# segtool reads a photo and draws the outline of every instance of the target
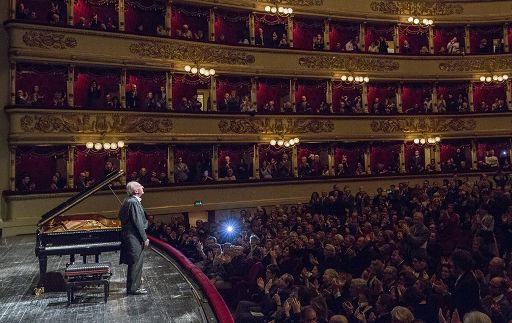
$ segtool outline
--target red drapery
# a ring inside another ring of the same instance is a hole
[[[400,54],[419,54],[422,47],[425,46],[429,50],[428,41],[428,28],[423,28],[418,26],[404,25],[399,25],[399,36]],[[410,53],[404,53],[402,49],[404,44],[405,39],[409,42],[410,46]]]
[[[68,157],[68,151],[67,147],[60,146],[44,147],[30,147],[18,146],[16,149],[16,164],[15,168],[16,172],[16,179],[19,180],[24,174],[28,174],[31,178],[31,182],[35,184],[35,190],[46,190],[50,188],[50,182],[52,177],[56,171],[60,171],[64,179],[67,179],[66,168],[59,169],[57,160],[61,159],[65,161]]]
[[[166,76],[164,72],[148,71],[135,70],[127,71],[127,82],[126,86],[125,91],[129,91],[131,87],[131,83],[137,85],[137,91],[141,100],[140,105],[142,105],[144,100],[149,92],[153,92],[154,98],[163,86],[165,90]]]
[[[165,2],[160,2],[153,0],[125,0],[125,31],[131,33],[141,33],[137,28],[141,25],[143,26],[143,30],[142,34],[151,35],[156,35],[157,26],[165,27],[165,20],[166,6]]]
[[[405,145],[404,155],[405,159],[405,165],[407,172],[411,172],[412,161],[415,155],[415,154],[416,149],[419,153],[422,164],[420,165],[424,166],[425,162],[424,147],[420,145],[417,145],[413,143],[410,143]]]
[[[509,44],[512,44],[512,26],[509,25],[508,34],[508,38]]]
[[[21,90],[25,92],[30,96],[33,92],[34,85],[38,85],[40,94],[44,96],[43,104],[46,106],[52,106],[53,97],[56,92],[60,92],[65,95],[67,87],[67,66],[51,65],[37,65],[18,63],[16,67],[16,90]]]
[[[338,166],[342,161],[343,155],[346,155],[349,168],[348,174],[354,174],[358,163],[361,163],[363,170],[365,170],[366,166],[364,163],[364,153],[365,149],[361,143],[354,143],[352,144],[342,144],[338,145],[335,149],[335,163],[334,167],[336,171]]]
[[[298,148],[298,152],[297,157],[298,165],[300,165],[302,157],[306,157],[309,164],[311,168],[311,176],[321,176],[324,170],[328,169],[328,154],[329,148],[327,144],[301,144]],[[319,164],[314,162],[314,158],[315,154],[319,156]]]
[[[402,88],[402,109],[404,113],[418,114],[425,113],[424,105],[423,104],[427,97],[430,102],[432,91],[432,85],[423,83],[412,83],[408,84],[404,84]]]
[[[385,41],[393,41],[394,35],[394,25],[367,25],[365,32],[365,51],[367,51],[371,43],[374,42],[378,45],[380,37],[384,37]]]
[[[225,93],[231,93],[231,91],[235,90],[237,95],[241,100],[245,95],[250,97],[251,93],[251,80],[246,77],[223,77],[225,76],[216,78],[217,84],[217,101],[220,101],[223,97]]]
[[[215,29],[216,41],[227,44],[234,45],[239,44],[240,41],[245,38],[249,41],[249,13],[245,12],[235,12],[220,10],[215,11]]]
[[[390,100],[396,103],[396,84],[373,84],[368,86],[368,108],[370,113],[376,113],[373,110],[373,105],[376,98],[379,98],[380,103],[383,105],[386,99]]]
[[[173,106],[175,110],[179,110],[181,99],[185,97],[190,100],[192,96],[197,94],[198,89],[210,89],[210,78],[203,78],[196,75],[182,74],[173,74],[172,83],[172,89],[173,97],[172,95]]]
[[[226,165],[225,159],[226,155],[230,157],[230,162],[234,169],[234,173],[237,179],[245,179],[243,178],[238,178],[241,174],[238,173],[238,168],[236,168],[242,164],[249,165],[251,169],[246,170],[249,171],[252,169],[253,160],[254,152],[253,146],[249,145],[231,145],[227,146],[219,146],[218,151],[218,160],[219,178],[222,174],[222,168]],[[245,176],[252,177],[252,173],[246,173]]]
[[[390,143],[375,143],[371,145],[370,160],[371,167],[373,172],[376,172],[379,163],[383,164],[385,169],[390,169],[393,171],[397,171],[400,165],[400,160],[399,156],[401,148],[400,149],[400,144]]]
[[[491,25],[487,26],[471,26],[470,31],[470,44],[471,54],[489,54],[494,52],[493,45],[493,40],[500,40],[500,43],[503,38],[503,27],[500,25]],[[483,39],[487,39],[487,51],[483,51],[479,48],[481,43]]]
[[[459,96],[459,95],[463,95],[463,97],[467,97],[468,93],[469,83],[465,82],[448,82],[444,83],[438,83],[436,87],[437,94],[438,98],[442,95],[445,101],[449,94],[452,94],[455,98]]]
[[[117,0],[74,0],[74,10],[73,23],[76,24],[79,22],[82,17],[86,19],[87,26],[90,23],[94,14],[98,14],[98,21],[101,23],[106,23],[110,17],[111,21],[117,22],[118,16]],[[117,26],[117,23],[114,24]]]
[[[275,32],[277,35],[278,41],[281,40],[283,35],[287,35],[287,18],[271,15],[259,14],[255,14],[255,34],[258,35],[258,31],[260,28],[263,30],[264,40],[264,47],[277,47],[272,41],[272,34]]]
[[[359,31],[360,29],[359,24],[351,23],[346,23],[331,21],[330,24],[330,30],[329,34],[330,40],[330,49],[334,51],[344,51],[345,45],[349,40],[354,39],[359,36]]]
[[[258,79],[257,104],[259,112],[261,111],[264,105],[268,103],[270,100],[274,100],[276,108],[280,107],[286,101],[290,100],[289,96],[290,88],[290,81],[283,79]]]
[[[177,145],[174,150],[175,164],[176,165],[178,161],[178,158],[182,158],[183,162],[186,163],[190,171],[188,178],[188,181],[200,181],[203,175],[204,170],[209,172],[209,176],[213,177],[212,174],[211,163],[212,149],[210,146],[196,145]]]
[[[76,147],[75,152],[74,169],[75,181],[75,185],[78,181],[80,172],[86,171],[90,171],[90,178],[93,180],[99,180],[105,176],[105,163],[108,161],[113,159],[118,160],[120,159],[120,150],[102,150],[98,151],[94,150],[90,150],[83,146],[81,147]],[[118,162],[113,164],[120,164]]]
[[[502,84],[491,85],[487,85],[480,83],[475,83],[473,87],[473,97],[474,101],[475,111],[481,111],[481,103],[484,102],[490,107],[497,99],[506,101],[506,85]]]
[[[466,164],[469,169],[471,166],[471,144],[469,143],[457,140],[451,140],[447,141],[443,141],[440,145],[440,160],[442,164],[447,163],[448,159],[455,158],[457,153],[457,149],[464,153],[466,160]]]
[[[459,44],[459,48],[461,53],[465,52],[464,51],[465,45],[464,39],[465,33],[464,27],[440,26],[434,26],[434,53],[437,54],[448,54],[447,44],[455,37],[456,37]],[[444,47],[444,53],[441,49]]]
[[[134,172],[139,172],[141,168],[146,168],[149,175],[153,171],[157,171],[157,175],[162,172],[167,172],[167,147],[164,145],[129,145],[127,149],[126,166],[126,170],[128,175]]]
[[[195,7],[177,6],[173,6],[172,11],[172,16],[171,20],[172,32],[171,36],[175,38],[180,38],[177,34],[176,30],[182,30],[184,25],[188,25],[189,29],[193,34],[197,34],[199,30],[202,31],[204,35],[202,41],[208,41],[209,39],[208,28],[209,10],[205,8]]]
[[[308,19],[297,18],[293,20],[293,44],[294,48],[300,49],[311,50],[313,49],[313,40],[319,33],[323,37],[323,28],[324,26],[323,21]]]
[[[327,86],[325,81],[311,80],[297,80],[295,86],[295,99],[297,103],[301,102],[301,97],[306,96],[307,100],[311,106],[313,110],[317,109],[320,105],[320,103],[326,101],[326,92]]]
[[[283,154],[287,154],[289,162],[291,163],[292,152],[290,148],[277,148],[273,146],[267,145],[259,145],[259,162],[260,170],[263,166],[265,162],[270,164],[273,158],[277,164],[282,160]],[[290,171],[293,173],[293,170]]]
[[[46,0],[16,0],[17,11],[20,4],[23,3],[26,11],[29,13],[27,19],[33,22],[48,23],[50,20],[49,12],[50,8],[50,1]],[[60,15],[60,21],[59,25],[65,25],[67,21],[66,0],[52,0],[58,7]],[[32,13],[35,13],[35,17],[32,17]]]
[[[101,95],[99,101],[100,102],[99,106],[88,108],[99,108],[104,106],[106,94],[111,94],[112,97],[119,97],[120,71],[118,70],[101,69],[80,67],[75,69],[74,98],[75,107],[88,107],[88,93],[90,85],[95,80],[100,87]]]
[[[346,95],[350,102],[353,102],[356,97],[362,97],[362,86],[344,82],[340,81],[333,81],[332,84],[332,99],[333,109],[335,112],[339,112],[340,106],[340,99]],[[361,103],[362,105],[362,100]]]

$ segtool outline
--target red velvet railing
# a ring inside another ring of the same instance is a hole
[[[226,304],[216,289],[204,273],[179,251],[168,244],[156,238],[149,236],[151,243],[163,250],[170,256],[180,264],[183,269],[188,273],[201,288],[203,292],[206,296],[219,322],[228,323],[234,323],[232,316]]]

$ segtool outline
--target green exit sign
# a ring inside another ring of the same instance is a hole
[[[194,205],[195,207],[199,207],[203,206],[203,201],[201,200],[196,200],[195,202],[194,200]]]

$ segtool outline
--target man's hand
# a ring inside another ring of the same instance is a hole
[[[150,242],[149,238],[148,240],[147,238],[144,242],[144,247],[148,247]]]

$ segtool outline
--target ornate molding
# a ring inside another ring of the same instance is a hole
[[[124,116],[117,114],[88,114],[76,113],[72,115],[52,114],[28,114],[21,117],[20,122],[21,129],[25,132],[34,133],[92,133],[96,134],[107,133],[143,133],[147,134],[154,133],[169,133],[173,128],[173,124],[171,118],[153,117],[144,117],[128,115]]]
[[[23,34],[23,41],[27,46],[32,47],[36,47],[44,49],[60,49],[75,48],[78,43],[75,37],[69,37],[64,34],[45,31],[28,31]]]
[[[201,63],[215,63],[226,64],[247,65],[255,63],[255,56],[244,52],[231,49],[215,48],[211,46],[207,46],[190,43],[167,43],[149,42],[139,41],[141,42],[132,43],[129,47],[131,53],[141,57],[159,59],[172,59],[190,61]]]
[[[325,0],[276,0],[272,1],[266,0],[257,0],[257,2],[262,3],[282,4],[283,5],[304,6],[322,6],[324,1]]]
[[[463,5],[457,4],[444,3],[436,0],[420,1],[398,1],[386,0],[384,1],[372,1],[370,5],[371,10],[377,12],[394,15],[405,15],[420,16],[424,15],[429,16],[456,15],[461,15],[464,11]]]
[[[451,118],[451,119],[410,118],[404,119],[399,118],[391,120],[375,120],[371,122],[370,127],[373,132],[391,133],[404,132],[424,132],[439,133],[451,131],[457,131],[455,132],[475,130],[476,126],[476,121],[472,119]]]
[[[400,66],[397,60],[363,57],[355,57],[353,56],[347,57],[339,55],[334,56],[330,55],[322,55],[320,56],[307,56],[299,58],[299,65],[312,69],[336,69],[352,71],[393,71],[398,70]]]
[[[293,134],[316,133],[330,133],[334,131],[334,124],[332,120],[324,119],[289,118],[285,119],[274,119],[266,118],[264,119],[243,119],[221,120],[218,124],[219,129],[222,133],[249,134],[281,134],[288,133]]]
[[[490,71],[494,72],[502,70],[508,70],[512,64],[512,57],[508,55],[504,57],[483,57],[459,58],[459,59],[447,62],[439,63],[439,67],[440,71],[455,72],[487,71],[486,72]]]

